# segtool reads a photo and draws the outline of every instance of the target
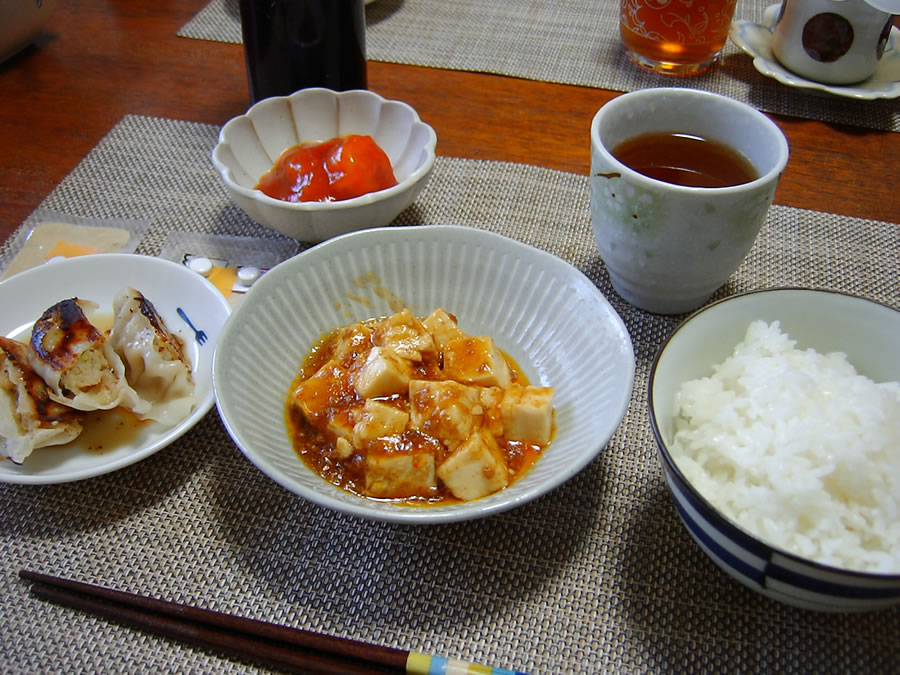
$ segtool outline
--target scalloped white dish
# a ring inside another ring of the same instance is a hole
[[[775,22],[780,5],[771,5],[765,11],[763,19],[759,24],[744,20],[733,21],[729,34],[732,41],[749,55],[753,57],[753,64],[757,71],[788,86],[823,92],[838,96],[860,100],[892,99],[900,96],[900,31],[896,26],[892,28],[885,51],[874,74],[863,82],[853,85],[831,85],[806,79],[790,71],[780,64],[774,55],[771,47],[772,39],[772,28]]]
[[[0,482],[32,484],[59,483],[84,479],[108,473],[140,461],[165,447],[187,432],[211,409],[214,399],[212,384],[212,357],[219,334],[231,310],[224,296],[207,280],[183,266],[166,260],[136,254],[96,254],[54,261],[22,272],[0,283],[0,304],[5,309],[0,316],[0,333],[8,337],[26,340],[32,324],[49,307],[63,299],[77,297],[99,303],[99,313],[108,312],[111,317],[113,297],[124,287],[131,286],[139,290],[152,302],[168,328],[184,340],[186,353],[192,364],[198,403],[189,416],[175,427],[168,428],[156,422],[143,423],[132,436],[100,452],[87,449],[83,435],[64,446],[37,449],[19,466],[8,460],[0,460]],[[193,332],[177,314],[177,307],[182,307],[197,328],[206,332],[210,339],[202,346],[195,341]]]
[[[437,138],[433,129],[421,120],[413,108],[401,101],[390,101],[369,90],[334,91],[320,88],[299,90],[290,96],[264,99],[224,125],[212,154],[212,161],[232,199],[254,220],[298,240],[317,242],[356,230],[389,225],[424,189],[433,168]],[[262,176],[270,170],[284,151],[300,143],[324,141],[349,134],[369,135],[388,156],[397,182],[396,186],[343,201],[309,202],[287,202],[270,197],[255,188]]]
[[[416,226],[366,230],[332,239],[276,266],[257,282],[225,326],[214,356],[213,379],[217,407],[228,431],[245,456],[265,474],[286,489],[321,506],[367,519],[421,524],[464,520],[496,514],[533,500],[564,483],[596,457],[618,427],[630,403],[635,367],[632,343],[623,322],[596,286],[576,268],[555,256],[513,240],[481,230],[456,226]],[[313,345],[324,335],[350,322],[392,314],[400,304],[423,317],[439,306],[457,316],[464,332],[489,336],[522,367],[532,384],[555,387],[556,434],[547,450],[530,471],[504,490],[472,502],[446,506],[409,506],[362,498],[341,490],[309,470],[294,451],[285,426],[285,407],[292,380]]]

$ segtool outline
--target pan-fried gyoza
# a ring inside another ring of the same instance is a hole
[[[138,394],[139,398],[149,404],[149,409],[138,416],[158,421],[171,426],[186,418],[196,404],[191,366],[184,353],[184,345],[180,338],[169,331],[153,305],[138,289],[126,288],[117,295],[113,304],[114,321],[110,336],[111,344],[124,363],[126,379]]]
[[[134,288],[125,288],[117,294],[113,302],[114,322],[109,334],[98,329],[84,312],[98,309],[96,303],[78,298],[65,299],[48,308],[34,323],[27,343],[0,336],[0,455],[20,464],[37,448],[64,445],[77,438],[82,431],[86,412],[126,408],[139,420],[153,420],[167,427],[175,426],[188,416],[197,404],[190,360],[186,357],[182,340],[170,332],[150,301]]]
[[[124,365],[107,338],[86,317],[82,306],[93,308],[95,304],[76,298],[70,298],[56,303],[45,311],[32,327],[29,355],[30,364],[48,386],[50,398],[58,402],[81,411],[107,410],[123,404],[139,413],[149,409],[149,405],[141,402],[125,378]]]
[[[51,399],[46,384],[28,363],[28,347],[23,343],[0,336],[0,455],[20,464],[36,448],[65,444],[77,437],[82,431],[81,417],[82,413]]]

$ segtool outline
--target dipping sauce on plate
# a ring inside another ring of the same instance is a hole
[[[349,135],[318,143],[306,143],[291,147],[283,152],[272,169],[261,178],[256,188],[271,197],[288,202],[339,201],[350,199],[391,187],[397,184],[389,158],[370,135]]]

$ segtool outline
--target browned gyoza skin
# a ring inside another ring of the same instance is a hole
[[[121,404],[140,412],[141,401],[125,380],[123,364],[106,339],[88,320],[78,299],[70,298],[59,302],[47,309],[34,325],[31,335],[29,358],[30,364],[47,385],[53,400],[84,411],[109,409]]]
[[[80,419],[83,414],[51,399],[46,385],[28,363],[28,348],[25,344],[0,336],[0,412],[0,454],[20,463],[36,448],[64,444],[78,436],[82,430]]]
[[[184,343],[176,336],[171,333],[157,312],[153,304],[141,293],[133,288],[119,294],[122,299],[130,295],[139,306],[140,312],[148,321],[155,333],[157,339],[162,344],[158,345],[158,351],[165,351],[171,354],[170,359],[186,363],[184,351]],[[118,306],[120,301],[118,297],[114,306]]]
[[[39,419],[48,424],[58,421],[64,421],[76,418],[80,415],[76,410],[52,400],[49,395],[46,384],[35,372],[28,363],[26,345],[11,339],[0,336],[0,346],[11,367],[15,367],[21,374],[23,389],[34,403],[35,413]]]
[[[124,365],[126,380],[141,399],[149,405],[149,409],[138,416],[147,419],[152,419],[168,426],[174,426],[188,416],[197,403],[190,361],[185,355],[184,344],[180,338],[169,331],[150,300],[135,288],[125,288],[116,295],[113,302],[114,321],[108,341]]]
[[[69,366],[76,360],[81,352],[102,340],[102,335],[87,319],[76,298],[72,298],[60,302],[48,309],[34,325],[31,337],[31,344],[38,358],[59,369]]]

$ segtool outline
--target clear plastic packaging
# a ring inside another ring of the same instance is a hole
[[[34,223],[20,228],[0,257],[0,280],[44,263],[48,260],[58,256],[67,257],[99,253],[133,253],[137,247],[150,224],[149,220],[111,219],[97,219],[74,216],[47,209],[38,209],[29,218],[28,222]]]

